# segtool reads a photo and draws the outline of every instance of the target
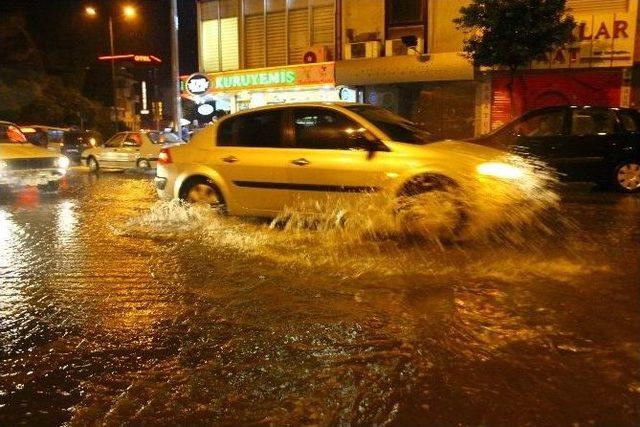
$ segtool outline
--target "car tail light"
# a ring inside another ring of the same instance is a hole
[[[168,148],[162,148],[160,152],[158,158],[158,163],[161,164],[170,164],[172,163],[172,159],[170,151]]]
[[[14,126],[9,126],[6,132],[6,134],[9,140],[15,142],[22,143],[26,143],[27,141],[26,137],[25,136],[19,129]]]

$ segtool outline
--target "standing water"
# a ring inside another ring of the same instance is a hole
[[[473,232],[462,239],[440,238],[439,229],[424,228],[425,233],[404,230],[383,199],[360,204],[318,204],[288,211],[274,222],[224,217],[204,207],[157,202],[148,178],[106,174],[98,177],[77,174],[58,197],[18,194],[0,202],[0,344],[0,424],[259,424],[289,425],[310,424],[474,425],[481,424],[599,424],[632,425],[637,421],[640,384],[638,361],[640,258],[639,197],[563,189],[560,201],[552,192],[500,219],[469,216]],[[427,199],[421,207],[435,214],[439,207]]]

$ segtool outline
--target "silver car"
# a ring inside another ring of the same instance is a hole
[[[82,152],[81,162],[86,164],[92,171],[97,171],[102,168],[107,169],[122,169],[137,168],[145,170],[155,169],[158,156],[163,145],[183,142],[175,134],[167,132],[153,131],[137,131],[133,132],[121,132],[116,134],[101,146],[90,148]]]

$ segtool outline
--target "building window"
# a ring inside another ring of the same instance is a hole
[[[399,39],[405,36],[414,36],[421,40],[424,47],[426,38],[427,30],[426,24],[427,22],[427,0],[404,0],[400,1],[394,0],[386,0],[386,9],[387,39]]]
[[[201,24],[200,43],[201,65],[205,72],[213,72],[229,70],[235,70],[239,68],[239,36],[238,31],[237,0],[218,0],[201,3]]]

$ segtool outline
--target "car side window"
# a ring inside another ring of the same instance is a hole
[[[366,149],[368,141],[370,140],[368,132],[361,126],[341,113],[327,109],[317,108],[301,108],[293,110],[296,147],[301,148],[336,150],[355,150]]]
[[[619,111],[618,114],[622,125],[624,129],[628,132],[638,132],[638,124],[635,117],[630,113],[626,111]]]
[[[218,139],[217,144],[220,146],[228,146],[266,148],[277,148],[282,147],[283,143],[282,138],[282,110],[276,110],[243,114],[237,117],[226,120],[222,123],[218,132]]]
[[[553,110],[551,111],[545,111],[529,116],[519,123],[514,128],[514,132],[517,136],[526,137],[558,136],[564,134],[564,118],[565,114],[563,110]]]
[[[575,136],[604,135],[616,133],[616,118],[613,111],[606,109],[594,109],[587,109],[573,110],[572,113],[571,126],[572,124],[571,134]]]
[[[231,118],[226,120],[221,123],[218,130],[217,141],[217,146],[234,146],[234,136],[233,131],[235,124],[235,118]]]
[[[104,145],[105,147],[110,148],[117,148],[121,146],[124,139],[124,134],[120,133],[115,135],[107,141]]]

